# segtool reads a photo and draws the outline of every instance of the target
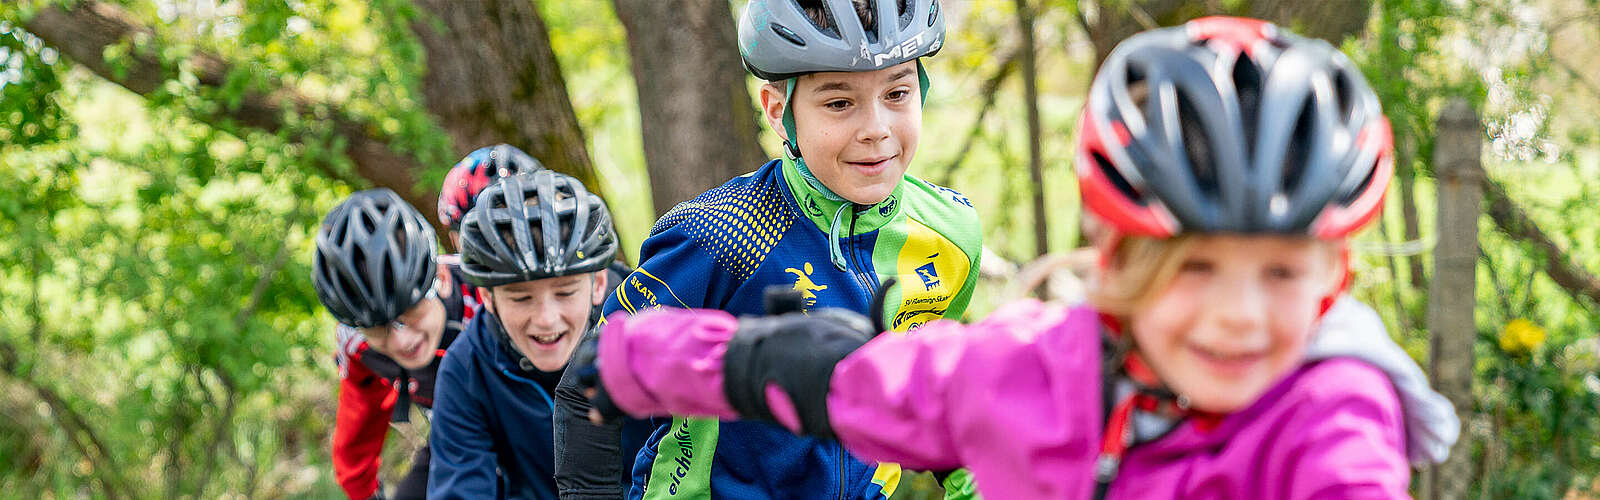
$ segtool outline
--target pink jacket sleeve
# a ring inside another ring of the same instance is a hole
[[[843,360],[833,372],[827,403],[830,423],[845,447],[864,459],[897,462],[911,469],[946,469],[965,464],[977,476],[985,478],[984,493],[993,498],[1086,498],[1099,431],[1099,339],[1094,312],[1026,301],[1002,308],[980,323],[965,325],[950,321],[935,321],[907,334],[883,334]],[[672,414],[737,418],[723,391],[722,365],[727,343],[737,330],[737,319],[721,311],[664,309],[632,316],[612,315],[600,337],[601,378],[614,403],[635,416]]]
[[[622,312],[611,314],[602,328],[599,343],[600,377],[609,395],[619,408],[635,416],[680,415],[705,416],[732,419],[738,417],[728,403],[723,389],[723,358],[729,341],[737,330],[738,320],[726,312],[714,310],[664,309],[643,312],[632,316]]]
[[[1004,307],[971,326],[949,321],[934,321],[908,334],[880,336],[841,362],[833,375],[828,401],[831,424],[846,448],[866,459],[897,462],[911,469],[940,469],[964,465],[983,481],[983,494],[992,498],[1085,498],[1099,433],[1099,339],[1094,312],[1026,301]]]

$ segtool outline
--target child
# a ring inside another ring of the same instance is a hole
[[[317,233],[312,282],[323,306],[338,320],[336,362],[340,368],[339,404],[333,436],[332,453],[336,477],[351,500],[382,496],[378,475],[381,451],[391,422],[407,422],[412,400],[425,409],[432,407],[434,382],[440,358],[471,314],[471,304],[448,292],[455,266],[437,259],[435,234],[422,215],[392,191],[383,188],[356,192],[329,212]],[[396,485],[393,498],[424,498],[430,450],[425,446],[416,451],[410,472]]]
[[[1097,243],[1103,262],[1088,306],[1070,308],[1027,301],[1002,308],[977,325],[934,321],[913,335],[877,337],[839,313],[737,319],[715,311],[663,312],[611,320],[600,336],[600,410],[610,402],[634,414],[681,413],[774,420],[799,433],[836,438],[855,454],[922,468],[969,467],[985,497],[1004,498],[1399,498],[1407,496],[1408,458],[1439,460],[1458,430],[1452,414],[1441,417],[1438,395],[1415,395],[1416,367],[1395,362],[1395,346],[1371,330],[1324,329],[1322,336],[1365,336],[1341,356],[1307,355],[1319,323],[1346,285],[1347,238],[1377,215],[1392,172],[1391,137],[1375,96],[1348,60],[1324,42],[1298,38],[1262,21],[1208,18],[1133,36],[1108,56],[1091,90],[1078,137],[1078,175],[1085,206],[1110,229]]]
[[[864,313],[881,280],[888,277],[918,284],[891,290],[885,320],[891,330],[905,331],[938,318],[960,318],[972,296],[982,247],[977,214],[963,195],[928,183],[909,173],[920,135],[922,102],[928,83],[919,59],[935,54],[944,43],[944,17],[937,0],[753,0],[740,16],[740,54],[747,70],[766,81],[759,95],[768,125],[784,138],[785,155],[675,207],[658,221],[640,250],[640,265],[607,300],[603,311],[635,313],[661,307],[718,309],[736,314],[762,314],[764,290],[773,285],[800,291],[805,309],[837,307]],[[557,472],[563,498],[615,498],[625,490],[632,499],[648,494],[742,498],[884,498],[899,486],[900,466],[861,461],[831,442],[801,438],[770,424],[680,418],[659,427],[641,444],[588,434],[571,436],[559,453],[566,455],[597,444],[634,458],[630,488],[562,479],[572,471],[617,469],[619,460],[601,458],[605,453],[584,453],[599,460],[560,459]],[[568,435],[590,430],[581,410],[576,424],[565,425]],[[580,398],[557,398],[558,407]]]
[[[438,391],[429,442],[434,454],[427,483],[429,498],[555,498],[553,425],[554,407],[552,393],[578,340],[591,326],[608,289],[610,267],[618,244],[607,205],[573,177],[540,168],[502,177],[484,189],[461,225],[462,270],[468,282],[482,290],[486,301],[446,354],[438,373]]]

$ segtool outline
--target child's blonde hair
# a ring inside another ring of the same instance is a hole
[[[1092,281],[1088,294],[1088,302],[1099,311],[1114,316],[1127,316],[1168,286],[1176,275],[1194,240],[1193,235],[1181,235],[1171,238],[1156,238],[1137,236],[1124,237],[1104,265],[1108,268],[1117,267],[1117,273],[1108,273],[1102,268]]]
[[[1113,316],[1126,317],[1167,288],[1175,277],[1197,239],[1205,235],[1184,234],[1171,238],[1158,238],[1131,236],[1123,238],[1090,285],[1088,302],[1099,311]],[[1316,247],[1336,257],[1345,240],[1311,240]],[[1336,264],[1327,270],[1330,288],[1342,279],[1340,266]],[[1115,269],[1116,273],[1107,273],[1108,269]]]

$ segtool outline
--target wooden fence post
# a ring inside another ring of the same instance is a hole
[[[1475,321],[1475,274],[1479,250],[1478,230],[1484,174],[1481,165],[1482,129],[1476,113],[1464,99],[1451,101],[1438,118],[1433,162],[1437,183],[1437,243],[1434,249],[1434,270],[1429,293],[1428,327],[1431,339],[1430,374],[1434,386],[1452,402],[1463,421],[1463,431],[1445,463],[1434,466],[1429,470],[1424,497],[1435,500],[1467,499],[1472,480],[1471,433],[1466,429],[1475,405],[1472,390],[1474,359],[1473,349],[1477,333]]]

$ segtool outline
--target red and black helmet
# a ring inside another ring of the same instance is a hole
[[[448,172],[442,187],[437,205],[440,222],[451,229],[458,230],[465,214],[473,208],[477,195],[497,178],[509,176],[520,171],[532,171],[545,168],[538,161],[514,146],[500,144],[475,150],[460,161]]]
[[[1354,63],[1328,43],[1287,33],[1262,20],[1209,16],[1177,27],[1146,31],[1123,41],[1105,60],[1093,84],[1080,122],[1076,166],[1083,203],[1118,234],[1170,237],[1182,233],[1300,234],[1325,239],[1344,238],[1377,216],[1393,172],[1392,135],[1377,98]]]

